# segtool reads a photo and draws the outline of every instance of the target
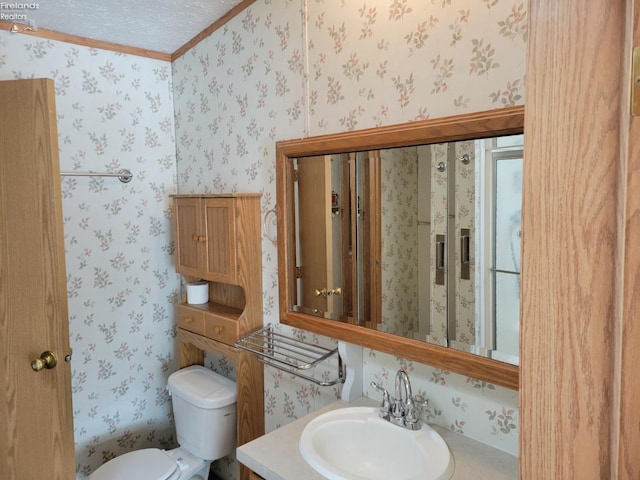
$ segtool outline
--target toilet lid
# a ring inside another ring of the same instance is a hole
[[[154,480],[166,480],[177,470],[177,463],[173,460],[160,449],[152,448],[130,452],[117,457],[109,461],[100,467],[90,476],[90,480],[114,480],[119,479]]]

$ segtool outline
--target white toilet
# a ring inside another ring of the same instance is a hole
[[[211,462],[232,453],[236,446],[236,383],[204,367],[196,365],[182,369],[170,375],[168,382],[168,387],[172,400],[177,439],[180,447],[169,451],[153,448],[126,453],[107,462],[90,475],[89,480],[207,480]]]

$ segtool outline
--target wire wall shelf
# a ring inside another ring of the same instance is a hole
[[[234,344],[238,348],[253,353],[265,364],[312,382],[321,386],[331,386],[345,381],[344,367],[337,348],[332,349],[302,341],[296,338],[275,332],[272,323],[240,339]],[[338,377],[332,380],[320,380],[302,372],[307,372],[322,362],[329,359],[336,354],[338,358]]]

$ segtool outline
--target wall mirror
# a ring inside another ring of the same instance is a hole
[[[497,110],[277,143],[278,247],[281,322],[286,324],[408,358],[511,388],[518,388],[519,275],[521,183],[524,107]]]

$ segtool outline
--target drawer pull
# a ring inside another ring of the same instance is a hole
[[[223,332],[223,328],[219,326],[215,326],[213,330],[214,332],[214,334],[218,334],[218,335],[222,333]]]
[[[193,318],[191,317],[187,317],[184,319],[185,323],[189,324],[193,322]]]

